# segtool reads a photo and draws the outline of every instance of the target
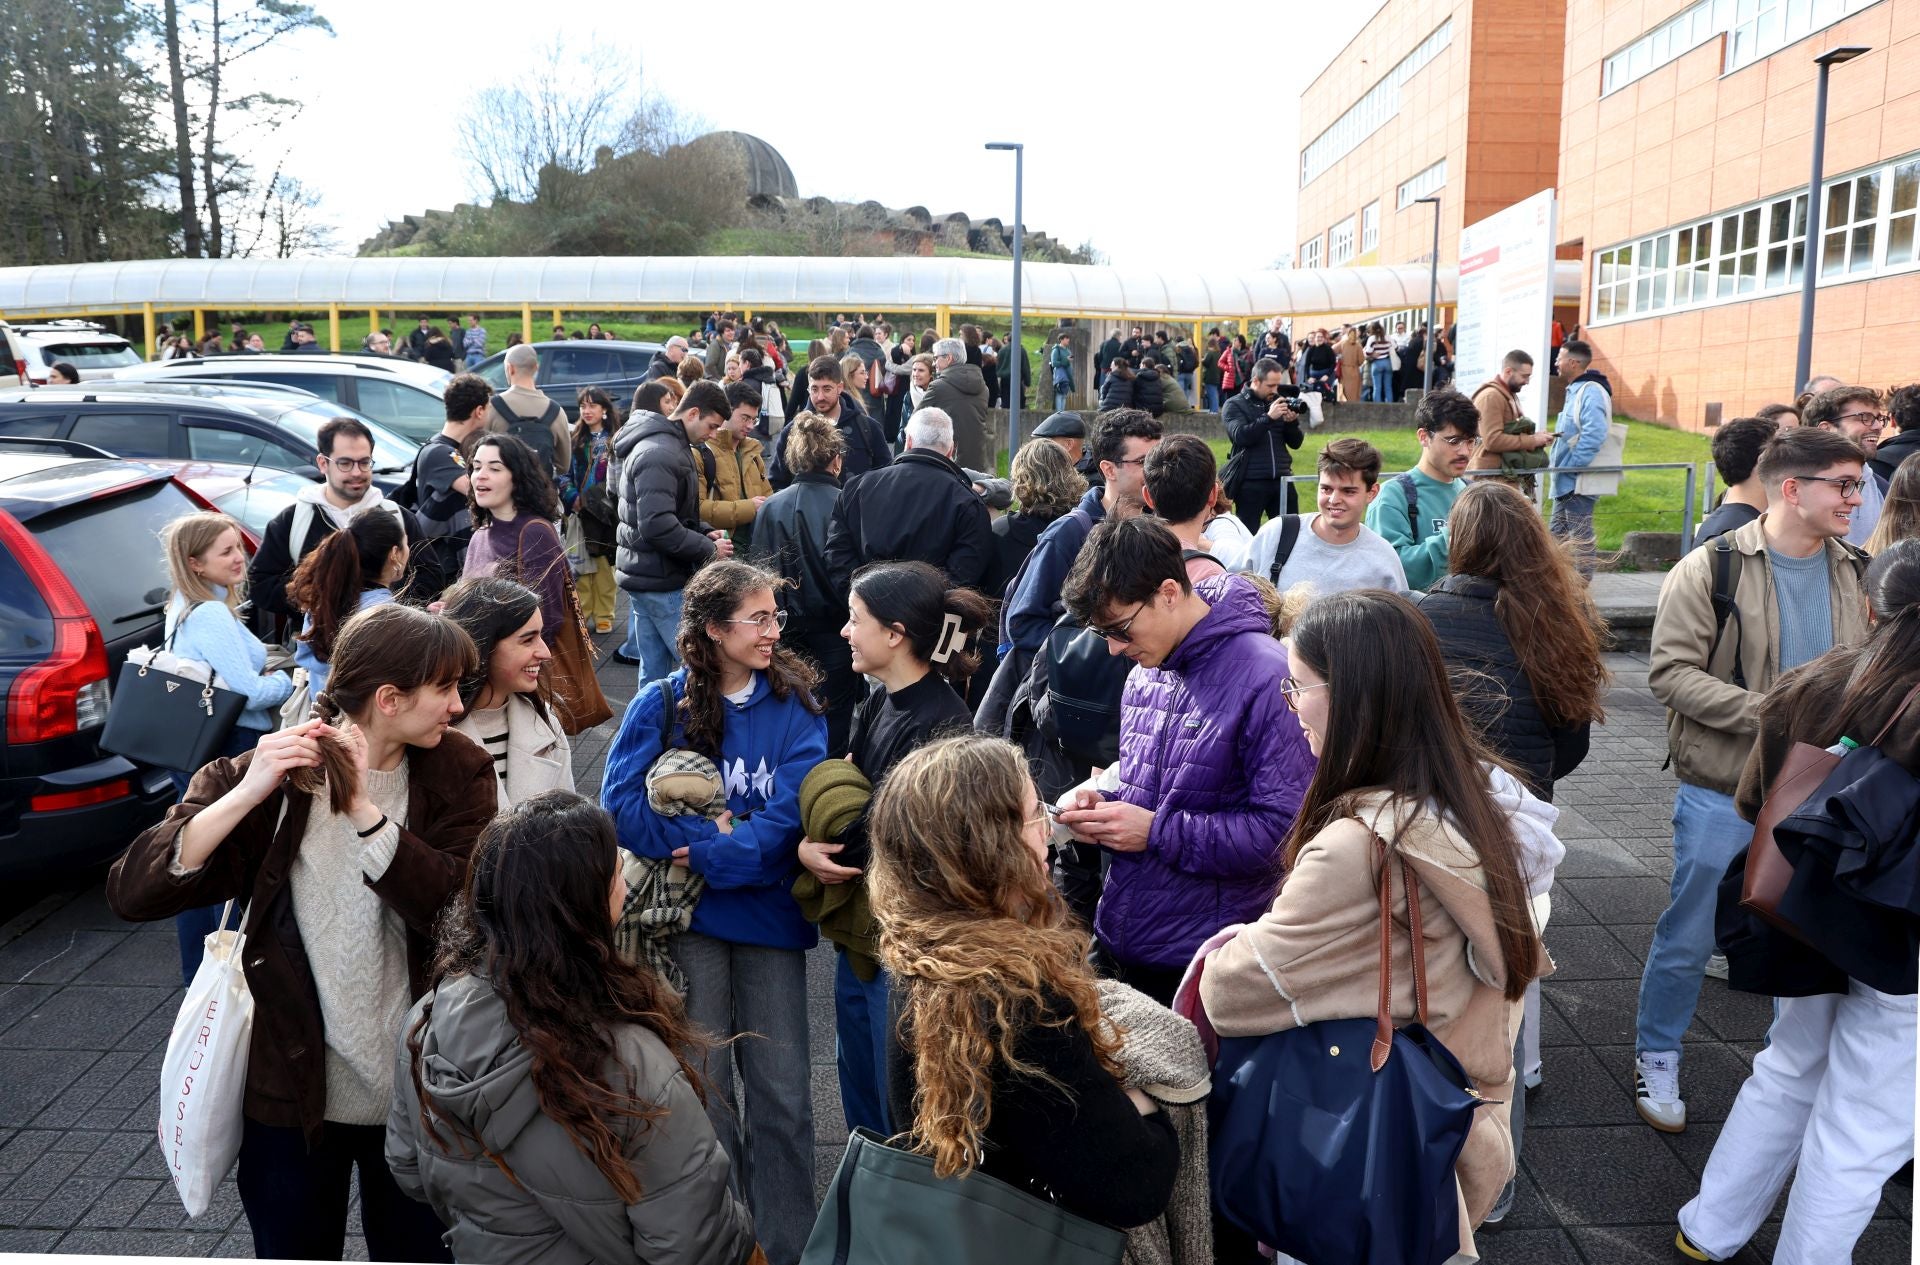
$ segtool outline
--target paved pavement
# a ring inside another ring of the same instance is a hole
[[[1661,1135],[1640,1123],[1631,1102],[1632,1027],[1639,973],[1670,875],[1668,823],[1673,781],[1665,771],[1662,714],[1645,691],[1645,658],[1619,654],[1608,719],[1585,766],[1561,785],[1561,834],[1568,845],[1547,940],[1560,969],[1544,986],[1544,1086],[1532,1097],[1518,1203],[1502,1231],[1483,1235],[1484,1259],[1494,1265],[1674,1263],[1672,1214],[1697,1188],[1699,1173],[1768,1024],[1769,1006],[1708,980],[1685,1050],[1690,1126],[1684,1135]],[[159,1063],[180,995],[171,925],[129,926],[112,916],[96,883],[56,893],[0,928],[0,1251],[244,1257],[251,1241],[230,1181],[205,1216],[190,1223],[181,1213],[153,1140]],[[819,1182],[824,1189],[844,1137],[832,1060],[831,957],[823,949],[812,956],[809,986]],[[1906,1262],[1911,1253],[1911,1191],[1892,1185],[1853,1258],[1856,1262]],[[580,789],[596,790],[612,724],[576,742]],[[603,677],[616,704],[631,696],[633,671],[609,663]],[[1768,1225],[1741,1261],[1767,1260],[1777,1226]]]

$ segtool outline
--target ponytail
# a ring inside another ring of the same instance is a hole
[[[959,690],[981,666],[977,635],[994,620],[994,603],[970,589],[948,587],[944,572],[923,562],[885,562],[866,566],[853,576],[852,590],[881,625],[900,628],[913,655],[934,669]]]
[[[361,591],[380,586],[380,577],[393,550],[405,544],[404,530],[395,514],[375,510],[359,514],[347,527],[329,534],[296,568],[286,590],[291,601],[310,618],[311,626],[299,636],[321,661],[331,661],[341,624],[357,610]]]

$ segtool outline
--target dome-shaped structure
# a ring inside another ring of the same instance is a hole
[[[784,157],[772,146],[757,136],[735,131],[719,131],[705,134],[695,140],[695,145],[724,144],[737,153],[745,169],[748,196],[798,197],[797,186],[792,172]]]

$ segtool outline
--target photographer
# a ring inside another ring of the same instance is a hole
[[[1233,479],[1228,489],[1241,519],[1250,531],[1257,531],[1263,518],[1297,511],[1295,491],[1287,481],[1292,472],[1291,450],[1300,449],[1305,438],[1293,389],[1282,387],[1283,369],[1278,361],[1264,357],[1254,364],[1246,389],[1228,401],[1221,414],[1233,448],[1228,459]]]

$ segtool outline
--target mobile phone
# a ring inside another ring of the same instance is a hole
[[[1058,821],[1062,810],[1055,803],[1043,801],[1043,807],[1048,818],[1056,822]]]

